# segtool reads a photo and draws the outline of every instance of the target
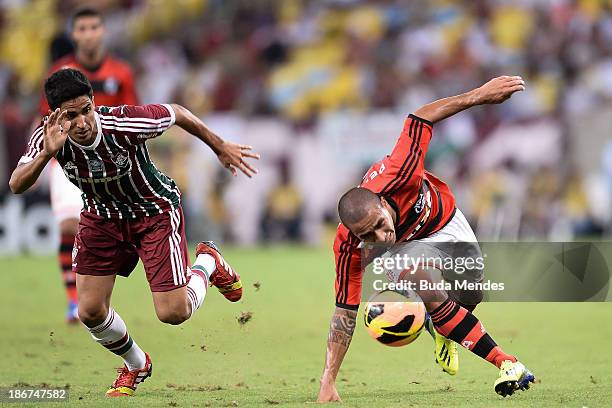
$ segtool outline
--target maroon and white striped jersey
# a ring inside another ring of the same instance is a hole
[[[81,190],[85,211],[107,218],[135,218],[155,215],[178,208],[180,204],[180,192],[175,182],[156,168],[150,158],[145,141],[158,136],[175,123],[175,113],[170,105],[153,104],[140,106],[96,107],[94,114],[97,126],[97,135],[93,144],[89,146],[82,146],[68,138],[62,149],[55,156],[68,179]],[[26,152],[20,160],[20,164],[30,162],[43,150],[43,133],[41,124],[32,135]]]

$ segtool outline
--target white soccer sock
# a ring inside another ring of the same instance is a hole
[[[215,271],[216,267],[215,260],[212,255],[204,254],[198,255],[196,260],[191,269],[196,269],[202,271],[206,276],[209,282],[211,274]]]
[[[115,354],[119,355],[124,361],[130,371],[137,369],[144,368],[146,362],[146,358],[145,354],[127,332],[127,328],[124,321],[111,307],[105,321],[101,324],[92,328],[86,326],[94,340]]]
[[[207,290],[208,280],[196,272],[192,272],[189,277],[189,281],[186,286],[187,290],[187,296],[189,301],[191,305],[191,310],[190,317],[200,308],[203,303]]]
[[[203,303],[207,290],[211,275],[216,268],[215,258],[208,254],[200,254],[191,268],[190,280],[187,285],[187,292],[188,298],[191,304],[191,313],[190,317],[200,308]]]

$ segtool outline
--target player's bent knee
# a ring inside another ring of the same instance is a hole
[[[103,323],[108,315],[108,309],[101,305],[99,306],[89,306],[79,303],[78,310],[78,316],[82,323],[89,327],[94,327]]]
[[[471,311],[480,303],[481,303],[484,297],[484,292],[481,290],[459,290],[455,291],[449,291],[449,297],[462,306]]]
[[[165,310],[157,311],[157,315],[159,320],[164,323],[172,325],[178,325],[184,322],[190,318],[191,314],[190,308],[188,304],[184,304],[186,305],[181,305],[174,308]]]

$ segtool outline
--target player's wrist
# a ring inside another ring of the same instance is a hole
[[[481,95],[481,90],[480,88],[476,88],[463,94],[464,100],[465,98],[465,103],[466,107],[470,107],[479,105],[483,103],[482,94]]]

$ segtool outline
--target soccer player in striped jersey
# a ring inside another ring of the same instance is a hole
[[[352,338],[362,291],[363,267],[372,257],[363,248],[369,243],[382,245],[393,249],[407,246],[393,244],[402,242],[427,243],[428,248],[440,244],[452,245],[456,249],[465,244],[456,256],[469,257],[480,252],[474,233],[461,212],[455,205],[455,199],[449,187],[442,181],[424,169],[424,160],[433,132],[433,124],[471,107],[483,104],[501,103],[516,92],[524,90],[524,80],[515,76],[503,76],[491,80],[482,86],[464,94],[439,100],[422,107],[406,118],[403,130],[391,154],[369,168],[359,187],[350,190],[341,197],[338,207],[341,222],[337,230],[334,248],[336,263],[336,308],[330,324],[325,365],[318,398],[320,402],[340,400],[335,384],[335,380]],[[455,341],[500,369],[500,374],[494,385],[496,392],[504,396],[512,394],[516,389],[526,389],[535,378],[515,357],[504,352],[493,340],[476,317],[471,312],[482,299],[482,292],[477,290],[446,290],[417,291],[423,300],[429,315],[427,326],[435,341],[436,362],[451,376],[458,371],[458,357]],[[392,277],[391,281],[400,281],[412,276],[413,283],[422,278],[429,282],[438,282],[427,267],[401,271]],[[464,279],[479,283],[483,279],[482,270],[477,268],[466,273]],[[447,280],[446,271],[438,271]]]
[[[105,27],[102,15],[95,9],[86,7],[76,10],[71,19],[71,37],[75,47],[75,52],[55,61],[49,71],[47,77],[61,68],[73,68],[78,69],[85,74],[92,85],[93,93],[97,104],[104,106],[137,105],[138,103],[132,71],[127,63],[107,53],[104,46]],[[76,276],[72,269],[71,258],[81,210],[83,206],[80,191],[65,176],[57,161],[51,160],[49,174],[51,207],[60,229],[60,244],[58,258],[68,301],[66,318],[69,323],[78,322],[77,309]],[[45,97],[41,94],[39,109],[41,118],[49,114],[49,106]]]
[[[45,82],[45,96],[53,111],[32,134],[27,150],[10,178],[10,188],[15,193],[21,193],[30,188],[53,157],[59,162],[66,176],[82,193],[83,205],[72,258],[72,267],[77,275],[78,315],[96,341],[123,359],[125,365],[107,392],[107,396],[127,396],[133,394],[138,384],[150,376],[152,369],[151,359],[133,340],[120,316],[109,306],[116,275],[128,276],[141,258],[152,294],[156,313],[161,322],[176,325],[188,320],[202,305],[209,284],[216,286],[229,301],[238,301],[242,295],[242,285],[239,276],[224,259],[212,242],[201,242],[196,248],[196,261],[190,268],[179,189],[174,181],[155,167],[149,156],[145,141],[158,136],[175,124],[206,143],[216,154],[220,162],[236,176],[239,170],[250,177],[258,171],[245,159],[259,159],[251,147],[224,141],[184,107],[172,104],[135,106],[125,105],[115,107],[95,106],[91,85],[82,72],[68,68],[53,73]]]

